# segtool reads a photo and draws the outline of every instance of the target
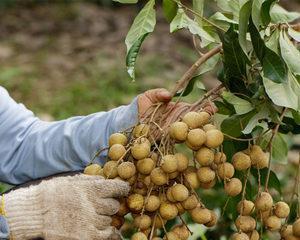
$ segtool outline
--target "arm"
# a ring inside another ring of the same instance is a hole
[[[129,105],[116,108],[108,112],[101,112],[86,116],[74,117],[66,120],[54,122],[44,122],[35,117],[33,113],[25,108],[22,104],[18,104],[12,99],[4,88],[0,87],[0,154],[1,158],[0,163],[0,181],[16,184],[62,172],[82,170],[88,163],[96,151],[107,146],[109,135],[115,132],[123,130],[137,123],[138,119],[138,115],[137,98]],[[105,159],[106,153],[105,152],[100,156],[99,161],[103,163]]]

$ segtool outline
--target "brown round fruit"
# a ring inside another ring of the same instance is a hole
[[[123,145],[119,144],[115,144],[111,146],[108,153],[108,156],[111,160],[115,160],[116,161],[120,159],[125,156],[126,151],[125,147]]]
[[[131,186],[136,183],[137,177],[137,175],[132,176],[131,178],[127,179],[127,181],[129,184]]]
[[[153,169],[150,175],[151,180],[155,185],[160,186],[166,184],[168,181],[168,175],[160,168],[158,167]]]
[[[187,112],[189,113],[185,114],[182,120],[184,122],[191,128],[193,129],[198,128],[208,123],[210,118],[210,115],[206,112]]]
[[[109,145],[110,147],[115,144],[120,144],[124,146],[126,145],[128,141],[126,136],[124,134],[120,133],[116,133],[112,134],[109,138]]]
[[[178,142],[182,142],[186,140],[188,133],[188,125],[186,123],[182,122],[175,122],[171,124],[169,131],[170,136]]]
[[[203,130],[206,132],[210,130],[217,129],[217,127],[212,124],[207,124],[203,126]]]
[[[140,160],[148,157],[150,153],[150,149],[151,145],[148,139],[144,138],[142,138],[135,142],[134,144],[131,148],[131,153],[132,155],[135,159]]]
[[[174,178],[178,177],[179,173],[177,170],[176,172],[170,173],[168,175],[170,180],[171,179],[176,179]]]
[[[163,239],[166,240],[179,240],[181,239],[177,236],[178,235],[173,232],[167,232],[164,237]]]
[[[172,187],[169,187],[166,192],[166,194],[167,200],[173,203],[177,202],[176,201],[173,196],[172,191]]]
[[[251,160],[251,164],[259,169],[261,169],[267,167],[269,162],[268,155],[264,152],[263,151],[260,146],[256,145],[252,145],[249,153]]]
[[[140,232],[138,232],[134,233],[131,237],[131,240],[147,240],[148,239],[146,235],[144,233]]]
[[[117,169],[118,163],[115,161],[110,161],[106,162],[103,168],[103,174],[104,174],[106,178],[115,178],[118,176],[118,172]]]
[[[249,216],[240,216],[235,220],[235,224],[238,230],[241,230],[243,232],[250,232],[256,229],[256,223],[255,219]]]
[[[155,195],[150,195],[147,202],[145,204],[145,210],[149,212],[153,212],[157,210],[159,207],[161,202],[160,201],[159,197]]]
[[[209,166],[214,160],[214,152],[210,149],[206,147],[202,147],[197,151],[195,156],[197,161],[198,161],[201,166]]]
[[[185,179],[185,185],[194,189],[198,189],[200,185],[200,181],[199,180],[196,172],[189,172],[184,175]]]
[[[150,158],[146,158],[144,159],[138,160],[137,162],[137,166],[136,166],[139,173],[146,175],[150,174],[153,169],[154,169],[155,165],[154,161]]]
[[[169,220],[173,219],[178,215],[178,211],[177,207],[173,204],[165,202],[164,202],[160,204],[159,212],[161,216],[164,220]]]
[[[175,156],[170,154],[168,155],[166,155],[162,157],[161,168],[165,173],[172,173],[176,171],[177,171],[177,160]]]
[[[128,212],[129,214],[129,209],[125,200],[126,199],[122,199],[120,202],[119,210],[116,215],[121,216],[125,216]]]
[[[181,172],[185,171],[188,167],[189,163],[189,159],[183,154],[181,153],[177,153],[174,155],[177,160],[177,171]]]
[[[257,198],[255,202],[255,206],[258,211],[263,211],[263,212],[271,209],[273,205],[273,200],[272,196],[268,193],[266,192],[262,192]]]
[[[190,212],[192,219],[195,223],[204,224],[205,224],[211,221],[212,220],[211,211],[205,208],[199,207],[193,208]]]
[[[155,218],[154,216],[153,220],[153,224],[155,227],[156,228],[162,228],[163,226],[164,225],[165,225],[167,221],[165,220],[161,221],[163,220],[159,217],[157,217]]]
[[[180,240],[187,240],[189,238],[190,234],[189,229],[188,231],[187,227],[182,224],[178,224],[180,225],[176,225],[170,230],[178,236]]]
[[[205,145],[210,148],[216,148],[220,146],[223,142],[224,138],[224,136],[222,132],[216,129],[213,129],[206,132],[206,140]]]
[[[212,227],[216,225],[217,223],[217,214],[213,211],[211,211],[211,220],[207,223],[204,225],[207,227]]]
[[[193,194],[194,195],[190,195],[186,200],[181,203],[181,205],[182,205],[184,209],[189,210],[196,208],[199,202],[196,196]]]
[[[282,201],[278,202],[277,202],[274,207],[274,214],[279,218],[287,218],[290,212],[290,209],[288,204]]]
[[[98,164],[91,164],[87,166],[84,170],[84,174],[89,175],[101,175],[101,173],[102,167]]]
[[[187,140],[188,144],[195,148],[199,148],[205,143],[206,139],[206,133],[201,129],[198,128],[190,130],[187,136],[186,142]]]
[[[241,171],[248,169],[250,166],[251,168],[251,162],[250,157],[246,154],[242,152],[238,152],[233,155],[232,160],[233,165],[236,170]]]
[[[185,213],[185,210],[181,204],[181,202],[179,202],[175,203],[176,206],[178,211],[178,215],[181,215]]]
[[[136,138],[143,136],[143,137],[147,137],[149,135],[150,127],[148,124],[140,124],[136,126],[135,127],[133,131],[133,136]]]
[[[214,171],[209,167],[200,167],[197,171],[197,175],[200,182],[203,183],[208,183],[213,181],[214,180],[216,176],[215,171]]]
[[[293,233],[294,236],[299,237],[300,237],[300,219],[297,219],[294,223],[292,227]]]
[[[132,212],[137,212],[141,210],[143,208],[144,202],[144,197],[142,195],[138,194],[133,194],[129,196],[127,200],[127,204],[130,210],[134,211]]]
[[[210,189],[214,187],[216,183],[216,177],[213,181],[206,183],[200,182],[200,188],[206,189]]]
[[[151,225],[152,220],[148,215],[142,214],[144,215],[140,215],[134,218],[134,223],[133,221],[134,226],[141,230],[145,230],[149,228]]]
[[[177,201],[181,202],[187,199],[189,195],[189,191],[188,190],[183,184],[177,184],[171,187],[171,192],[173,197],[175,201]]]
[[[237,207],[238,213],[245,216],[250,215],[254,212],[255,208],[255,206],[253,202],[248,200],[243,200],[239,202]]]
[[[135,175],[136,171],[136,169],[135,165],[131,162],[124,162],[120,164],[117,169],[118,173],[119,176],[123,179],[128,179]]]
[[[124,223],[125,221],[125,219],[123,217],[114,215],[114,216],[111,217],[112,221],[111,219],[111,224],[109,224],[117,229],[120,229]]]
[[[234,197],[238,195],[242,192],[242,182],[237,178],[233,178],[229,179],[229,180],[225,182],[224,189],[227,195]]]
[[[253,231],[247,234],[250,240],[260,240],[260,236],[257,230],[253,230]]]
[[[217,152],[214,156],[214,163],[218,165],[226,162],[227,158],[225,154],[222,152]]]
[[[281,226],[281,219],[276,216],[273,215],[273,216],[268,217],[265,222],[265,225],[268,230],[272,231],[276,231],[280,230]]]
[[[222,164],[220,164],[218,165],[217,170],[218,175],[222,180],[225,179],[232,178],[234,174],[235,171],[233,165],[230,163],[226,162]]]
[[[242,232],[238,233],[234,233],[231,237],[230,239],[233,240],[249,240],[249,239],[248,235]]]
[[[286,225],[282,226],[282,227],[280,231],[281,237],[285,239],[287,237],[290,235],[293,235],[293,229],[292,225]]]

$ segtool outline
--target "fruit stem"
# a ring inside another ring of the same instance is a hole
[[[247,171],[247,173],[245,177],[245,179],[242,195],[242,201],[246,200],[245,199],[245,198],[247,183],[250,173],[250,168],[251,170],[250,166]],[[240,215],[243,215],[243,211],[244,207],[242,204],[241,212]]]
[[[279,122],[277,123],[275,127],[272,131],[272,134],[269,142],[266,149],[267,149],[269,153],[269,157],[268,170],[267,176],[265,184],[265,191],[269,192],[268,191],[268,187],[270,174],[271,170],[270,166],[271,166],[272,155],[273,145],[273,141],[275,137],[278,132],[278,130],[282,122],[284,116],[287,110],[286,106],[285,108],[284,107],[279,118]]]
[[[187,228],[191,235],[193,235],[193,233],[190,229],[185,221],[182,217],[181,215],[178,215],[182,223],[182,225],[183,223],[186,228]]]

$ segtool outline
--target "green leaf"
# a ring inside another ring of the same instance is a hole
[[[243,92],[247,91],[245,86],[244,79],[246,79],[246,66],[247,58],[244,53],[239,43],[238,35],[233,29],[233,27],[229,27],[231,28],[222,36],[223,50],[224,55],[223,59],[224,65],[224,83],[227,87],[229,89],[234,92],[238,92],[242,91]]]
[[[253,22],[257,29],[259,29],[259,28],[261,24],[261,12],[262,6],[265,1],[266,0],[253,0],[252,7],[252,14],[251,12]]]
[[[277,29],[275,29],[266,43],[266,46],[278,55],[279,55],[279,43],[280,31]]]
[[[206,62],[201,65],[197,74],[197,75],[201,75],[210,71],[213,70],[218,63],[220,59],[221,54],[217,54],[215,55],[206,61]]]
[[[298,111],[292,110],[292,114],[293,118],[298,125],[300,125],[300,111]]]
[[[248,101],[239,97],[235,96],[233,93],[225,91],[225,92],[222,93],[222,96],[225,101],[233,105],[236,113],[239,115],[241,115],[249,112],[253,110],[253,108],[252,104]]]
[[[241,7],[239,14],[239,26],[238,24],[239,30],[239,41],[240,45],[244,52],[247,57],[247,39],[246,39],[248,28],[248,23],[251,12],[251,1],[249,0]]]
[[[299,51],[289,39],[285,32],[281,32],[279,40],[280,42],[281,54],[284,60],[293,74],[298,75],[300,75],[300,53]]]
[[[299,18],[300,18],[300,13],[296,12],[290,12],[281,7],[280,5],[276,4],[271,8],[270,14],[271,18],[271,19],[273,23],[288,23],[293,21]]]
[[[189,95],[192,91],[194,88],[194,86],[198,79],[199,81],[200,77],[198,76],[196,76],[192,78],[189,82],[185,89],[183,89],[183,90],[176,93],[175,96],[175,97],[184,96],[182,97]]]
[[[127,56],[127,60],[130,59],[129,63],[131,64],[127,66],[131,77],[134,77],[134,68],[136,56],[134,55],[137,55],[141,45],[146,36],[150,33],[154,31],[154,29],[156,22],[156,14],[154,8],[155,0],[150,0],[139,13],[135,19],[126,37],[125,41],[127,48],[127,55],[129,54],[133,56]]]
[[[178,8],[178,7],[177,3],[172,0],[163,0],[162,5],[162,7],[164,15],[169,22],[171,22],[174,18],[176,15]]]
[[[229,18],[223,14],[219,12],[217,12],[211,16],[210,19],[210,20],[217,21],[225,22],[231,24],[238,24],[238,22],[234,20]]]
[[[125,4],[134,4],[138,2],[138,0],[113,0],[113,1]]]
[[[294,30],[293,28],[289,27],[288,29],[288,33],[292,38],[298,42],[300,42],[300,32]]]
[[[262,25],[266,27],[267,26],[268,26],[271,20],[270,11],[273,6],[276,2],[276,0],[267,0],[262,4],[261,13],[260,12],[261,16]]]
[[[255,115],[255,111],[252,111],[243,115],[232,115],[232,116],[225,119],[221,124],[221,128],[222,132],[226,134],[234,137],[238,137],[242,135],[242,131],[247,125],[250,119]]]
[[[287,161],[288,147],[287,143],[285,139],[285,135],[281,134],[282,133],[277,133],[273,140],[272,145],[273,145],[272,150],[272,162],[273,160],[280,163],[285,163],[286,165]],[[272,132],[269,132],[263,136],[261,142],[260,141],[260,146],[265,150],[271,138],[272,134]]]
[[[216,106],[218,110],[218,114],[227,115],[232,115],[234,112],[235,111],[233,107],[230,105],[226,103],[219,101],[214,101],[214,103]]]
[[[203,16],[204,6],[204,0],[193,0],[193,10],[200,15],[200,16],[197,16],[199,15],[195,16],[195,18],[197,23],[201,26],[202,26],[202,18],[200,17],[201,16]]]
[[[199,36],[199,37],[204,39],[208,41],[209,42],[216,42],[216,40],[206,31],[193,20],[186,15],[183,9],[179,8],[177,14],[174,18],[170,25],[170,31],[171,33],[184,28],[188,29],[191,33]]]

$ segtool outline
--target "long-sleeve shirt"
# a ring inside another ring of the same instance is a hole
[[[124,130],[134,125],[138,122],[138,115],[137,98],[130,105],[118,107],[107,112],[101,112],[85,116],[73,117],[65,120],[53,122],[46,122],[39,119],[29,110],[23,105],[15,102],[4,88],[0,86],[0,181],[12,184],[20,184],[31,180],[48,176],[58,173],[81,170],[86,166],[97,151],[108,146],[108,141],[109,137],[112,133]],[[4,218],[0,216],[0,239],[4,239],[8,238],[8,224]],[[106,158],[107,152],[103,151],[97,160],[99,163],[103,164]]]

